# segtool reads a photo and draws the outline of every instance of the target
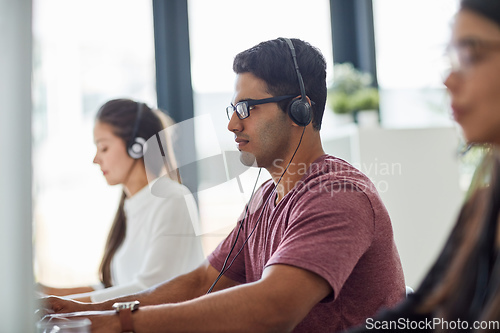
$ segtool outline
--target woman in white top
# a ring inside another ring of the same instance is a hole
[[[99,271],[102,285],[71,288],[53,288],[41,285],[41,291],[46,294],[70,297],[81,301],[96,302],[140,291],[166,280],[194,269],[204,258],[200,238],[195,236],[192,223],[197,223],[197,207],[188,189],[178,182],[164,176],[156,180],[155,188],[161,187],[161,198],[152,195],[148,183],[148,177],[161,175],[160,167],[155,170],[146,170],[142,150],[145,140],[161,132],[164,128],[161,117],[165,117],[160,111],[151,109],[145,104],[126,99],[116,99],[105,103],[97,113],[94,129],[94,139],[97,151],[93,162],[99,165],[109,185],[123,185],[123,191],[120,203],[108,237]],[[169,163],[167,173],[173,175],[173,163]]]

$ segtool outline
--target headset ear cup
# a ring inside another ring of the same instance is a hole
[[[311,107],[309,103],[300,99],[293,99],[289,105],[288,110],[289,117],[299,126],[307,126],[311,122],[312,118],[312,114]]]
[[[146,140],[140,137],[136,137],[133,142],[129,145],[127,151],[129,156],[134,159],[140,159],[144,154],[144,146],[146,142]]]

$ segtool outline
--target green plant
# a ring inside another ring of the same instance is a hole
[[[378,89],[371,87],[372,79],[371,74],[358,71],[351,63],[344,63],[334,65],[334,79],[328,91],[327,103],[335,113],[342,114],[351,113],[360,110],[373,109],[378,110],[379,106],[379,96]]]
[[[374,88],[363,88],[352,95],[350,105],[351,103],[351,109],[356,110],[377,110],[379,106],[379,96],[378,89]]]
[[[345,93],[341,92],[329,92],[328,97],[329,104],[332,109],[333,109],[335,113],[342,114],[346,114],[350,112],[349,98],[348,97]]]

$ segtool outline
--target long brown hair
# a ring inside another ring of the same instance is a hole
[[[429,313],[447,320],[500,320],[500,263],[496,263],[497,259],[497,237],[500,212],[500,154],[497,148],[491,148],[477,171],[471,186],[471,194],[462,208],[455,226],[441,254],[417,292],[417,297],[420,301],[416,306],[417,312]]]
[[[500,257],[498,251],[497,237],[500,212],[500,148],[491,148],[478,169],[472,183],[470,194],[461,210],[457,221],[442,251],[417,290],[395,308],[381,311],[377,316],[378,321],[396,321],[402,319],[419,322],[429,320],[433,323],[433,318],[443,319],[449,323],[467,322],[470,333],[473,329],[472,322],[481,320],[482,324],[500,320]],[[443,325],[434,329],[426,329],[425,332],[436,331],[448,332],[457,331],[450,326]],[[491,327],[487,329],[481,328],[476,331],[486,332],[495,330]],[[364,332],[369,330],[364,327],[351,332]],[[387,332],[400,332],[396,329]]]
[[[127,146],[131,141],[137,117],[138,107],[138,103],[129,99],[115,99],[107,102],[98,110],[96,117],[96,121],[110,125],[114,134],[123,140]],[[124,205],[126,197],[125,192],[122,192],[121,198],[107,239],[102,260],[100,265],[99,272],[100,279],[104,286],[108,287],[112,286],[111,265],[112,260],[118,249],[125,239],[126,231],[126,215],[124,209]],[[153,110],[146,105],[142,103],[140,121],[136,131],[136,136],[147,139],[163,130],[165,125],[160,118],[169,119],[167,115],[160,116],[160,111]],[[175,165],[172,154],[169,154],[170,160],[170,165]],[[154,170],[158,177],[160,170]],[[169,175],[171,170],[167,170],[167,176]]]

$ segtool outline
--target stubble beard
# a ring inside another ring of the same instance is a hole
[[[260,138],[259,143],[260,150],[258,150],[259,159],[252,153],[240,150],[240,162],[246,166],[251,167],[271,168],[278,161],[282,161],[288,149],[288,144],[291,139],[289,129],[286,125],[286,120],[288,119],[288,115],[281,111],[279,117],[262,129],[259,134]]]
[[[243,151],[240,151],[240,162],[244,165],[250,167],[258,167],[255,155],[254,155],[251,153]]]

